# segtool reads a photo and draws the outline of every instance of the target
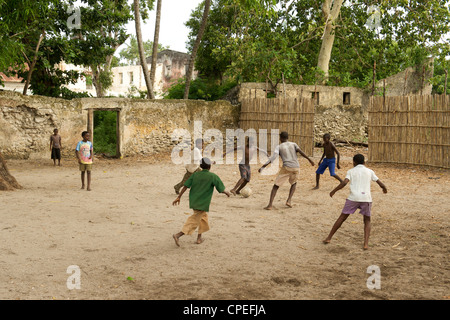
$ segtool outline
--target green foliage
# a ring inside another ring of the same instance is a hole
[[[116,149],[117,139],[116,130],[117,114],[115,111],[103,110],[99,110],[94,112],[94,137],[95,149],[96,153],[104,153],[112,156],[116,155]]]
[[[220,99],[232,88],[238,84],[234,81],[226,81],[222,84],[207,79],[197,78],[191,82],[189,93],[189,99],[200,100],[212,101]],[[164,97],[164,99],[183,99],[184,92],[185,86],[185,79],[181,79],[170,87]]]
[[[232,78],[239,82],[253,82],[268,81],[274,88],[282,82],[282,77],[287,82],[295,84],[318,84],[324,75],[316,69],[325,25],[321,7],[324,1],[304,0],[278,0],[276,7],[264,6],[262,1],[244,1],[252,4],[239,7],[240,0],[213,0],[206,30],[196,58],[196,68],[203,77],[219,80],[226,78]],[[336,23],[334,44],[330,64],[328,85],[351,86],[365,88],[371,84],[373,79],[373,66],[376,61],[376,80],[383,79],[399,72],[410,66],[421,65],[428,57],[435,57],[435,61],[443,61],[450,56],[449,34],[450,30],[450,2],[442,0],[408,1],[402,0],[386,1],[347,0],[342,7]],[[190,30],[188,45],[191,48],[200,25],[202,8],[200,5],[191,15],[190,20],[186,24]],[[369,28],[366,23],[369,17],[368,8],[374,4],[380,9],[381,15],[380,27],[376,29]],[[442,74],[432,82],[442,84]]]
[[[129,39],[130,41],[126,48],[122,49],[119,54],[121,60],[125,60],[127,65],[138,65],[140,60],[138,45],[137,40],[135,35],[131,35]],[[153,45],[153,41],[148,40],[143,43],[144,46],[145,56],[148,57],[152,56]],[[158,44],[158,52],[169,49],[169,46],[163,46],[162,44]]]

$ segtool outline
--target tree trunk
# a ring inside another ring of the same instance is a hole
[[[147,99],[154,99],[153,87],[150,78],[148,67],[146,60],[143,42],[142,37],[141,26],[140,11],[139,6],[140,0],[134,0],[135,25],[136,29],[136,36],[138,44],[139,54],[145,80],[147,88]]]
[[[211,0],[205,0],[205,6],[202,19],[201,25],[192,51],[190,60],[187,73],[186,76],[186,82],[184,95],[184,99],[188,99],[189,98],[189,94],[190,84],[192,77],[193,74],[194,64],[199,46],[200,46],[201,40],[203,36],[204,32],[206,28],[208,16],[210,10]]]
[[[323,35],[321,48],[319,53],[318,64],[318,69],[324,71],[324,79],[321,79],[320,83],[324,85],[327,81],[329,76],[329,65],[330,59],[335,37],[335,23],[339,14],[343,1],[344,0],[324,0],[322,8],[322,11],[326,22],[324,34]]]
[[[157,59],[159,40],[160,25],[162,0],[158,0],[157,5],[156,18],[155,27],[155,31],[153,44],[152,61],[150,75],[151,82],[152,88],[154,87],[156,70]]]
[[[23,189],[20,185],[16,180],[10,173],[8,169],[5,161],[0,151],[0,190],[6,190]]]
[[[24,87],[23,91],[23,95],[27,95],[27,91],[31,81],[31,77],[35,66],[37,61],[39,49],[42,42],[45,37],[45,30],[42,30],[42,32],[37,44],[34,56],[33,61],[30,66],[29,64],[29,69],[26,81]]]

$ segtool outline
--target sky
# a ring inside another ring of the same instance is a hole
[[[183,52],[187,52],[186,46],[186,42],[188,38],[189,31],[184,24],[189,18],[192,12],[203,0],[162,0],[160,28],[159,43],[164,46],[169,46],[171,50]],[[156,18],[156,0],[155,3],[155,9],[151,13],[147,23],[142,25],[143,41],[149,40],[153,41],[154,35],[154,26]],[[136,35],[134,20],[127,25],[128,33]],[[127,45],[125,43],[117,50],[116,55]]]

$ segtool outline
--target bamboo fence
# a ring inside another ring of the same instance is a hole
[[[450,112],[450,95],[415,95],[413,96],[402,96],[390,97],[374,96],[370,98],[368,127],[369,133],[369,161],[376,162],[432,166],[430,167],[450,168],[449,156],[450,138],[449,116]]]
[[[241,103],[240,128],[244,130],[255,129],[257,133],[262,129],[266,129],[269,135],[273,129],[278,129],[280,133],[286,130],[289,134],[289,140],[298,144],[301,149],[309,156],[313,156],[314,142],[313,138],[314,130],[314,104],[312,99],[302,98],[277,98],[273,99],[259,98],[246,98]],[[268,152],[272,152],[271,147],[270,139],[268,136]]]

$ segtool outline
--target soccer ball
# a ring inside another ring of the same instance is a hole
[[[244,198],[247,198],[251,196],[252,192],[252,190],[248,187],[246,187],[244,188],[240,191],[240,193]]]

